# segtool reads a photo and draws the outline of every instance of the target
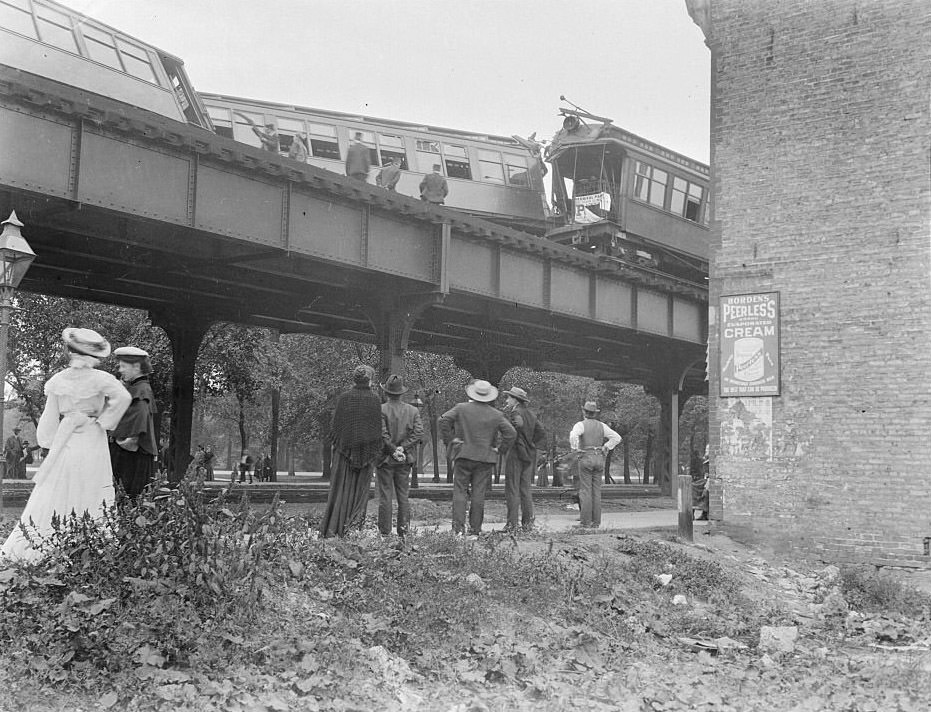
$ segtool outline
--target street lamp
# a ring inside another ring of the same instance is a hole
[[[0,236],[0,438],[3,432],[5,408],[5,382],[7,371],[7,355],[8,335],[13,299],[16,290],[35,257],[34,253],[19,231],[23,226],[13,210],[7,220],[3,221]],[[3,511],[2,486],[2,478],[0,478],[0,519]],[[3,475],[6,476],[6,467],[4,463]]]

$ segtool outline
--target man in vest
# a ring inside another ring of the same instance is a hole
[[[387,399],[381,406],[383,421],[383,438],[385,442],[385,456],[378,461],[376,472],[376,487],[379,499],[378,510],[378,529],[383,536],[390,536],[392,519],[392,495],[396,496],[398,505],[397,522],[397,535],[403,537],[407,534],[410,520],[409,493],[411,467],[416,460],[416,450],[424,433],[420,412],[412,405],[401,401],[401,395],[408,391],[400,375],[391,374],[382,387]]]
[[[507,523],[504,531],[514,532],[518,531],[518,515],[523,531],[532,531],[534,518],[531,488],[533,482],[535,455],[536,450],[544,449],[546,444],[546,433],[536,416],[528,407],[529,398],[525,389],[513,387],[503,392],[507,399],[503,411],[517,432],[517,438],[514,445],[508,452],[505,461],[505,494],[507,513]]]
[[[599,528],[601,523],[601,494],[604,470],[604,458],[606,453],[614,449],[620,442],[621,436],[596,418],[600,411],[595,401],[586,401],[583,407],[583,420],[575,424],[569,434],[570,449],[580,453],[578,462],[579,472],[579,501],[581,525],[584,528]]]

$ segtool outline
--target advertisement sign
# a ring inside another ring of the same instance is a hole
[[[779,292],[768,292],[756,294],[730,295],[720,297],[720,393],[721,397],[772,396],[780,394],[779,331]]]

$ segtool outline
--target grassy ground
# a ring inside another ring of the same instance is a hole
[[[385,540],[369,529],[341,540],[318,540],[310,533],[316,515],[307,506],[243,511],[231,505],[204,506],[191,494],[122,514],[102,537],[87,531],[60,538],[62,553],[39,568],[0,571],[0,595],[3,599],[0,651],[0,710],[387,710],[457,712],[512,710],[769,710],[861,712],[924,710],[931,708],[931,599],[866,570],[830,568],[814,562],[769,560],[721,535],[708,535],[695,545],[682,545],[668,531],[573,533],[484,537],[472,543],[439,533]]]

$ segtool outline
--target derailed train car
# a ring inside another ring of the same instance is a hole
[[[25,77],[33,75],[133,105],[172,119],[211,129],[209,119],[185,72],[183,62],[174,56],[51,0],[0,0],[0,71]]]
[[[710,176],[708,166],[614,126],[610,119],[593,115],[580,109],[562,108],[563,124],[547,148],[545,157],[552,167],[552,201],[556,225],[546,236],[554,241],[703,284],[708,272]]]
[[[445,205],[494,222],[540,235],[552,224],[546,199],[541,160],[519,141],[512,138],[313,108],[214,94],[200,93],[217,133],[244,143],[261,146],[261,141],[251,127],[273,126],[277,132],[279,154],[288,156],[293,141],[304,140],[308,163],[340,173],[345,173],[344,163],[351,140],[358,132],[370,152],[370,182],[374,182],[379,169],[395,159],[400,160],[401,176],[397,192],[415,197],[419,197],[419,183],[436,165],[449,184],[449,193]]]

